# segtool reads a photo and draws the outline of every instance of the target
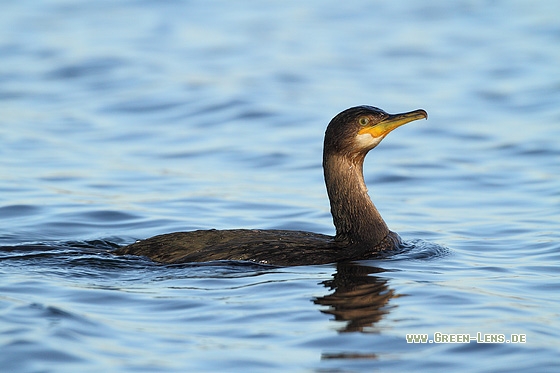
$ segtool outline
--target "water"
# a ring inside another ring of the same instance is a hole
[[[52,1],[3,2],[0,14],[0,214],[0,367],[9,372],[188,371],[388,371],[551,372],[559,369],[560,262],[559,218],[560,52],[559,5],[555,1],[355,2],[316,1],[271,3],[179,1]],[[389,225],[409,243],[408,251],[390,258],[354,264],[277,268],[236,263],[163,266],[144,259],[118,258],[109,253],[114,247],[160,233],[191,229],[260,228],[298,229],[334,234],[321,172],[322,137],[326,124],[338,111],[359,104],[371,104],[392,112],[426,108],[430,120],[412,123],[394,132],[366,158],[365,175],[372,197]],[[433,339],[437,333],[526,335],[526,343],[406,343],[406,334],[426,334]]]

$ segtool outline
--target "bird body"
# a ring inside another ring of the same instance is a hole
[[[308,232],[284,230],[255,230],[243,229],[221,230],[203,230],[169,233],[142,240],[116,250],[117,255],[140,255],[161,263],[181,263],[226,260],[247,261],[275,265],[300,265],[321,264],[372,258],[399,247],[401,242],[400,237],[389,229],[370,198],[363,176],[363,163],[366,155],[392,130],[411,121],[427,117],[427,113],[421,109],[406,113],[392,115],[372,106],[359,106],[345,110],[332,119],[326,130],[323,151],[323,167],[326,187],[336,232],[336,236],[331,236]]]
[[[400,238],[396,233],[391,232],[375,246],[364,246],[338,241],[332,236],[303,231],[242,229],[220,230],[211,229],[163,234],[139,241],[117,250],[118,255],[130,254],[147,257],[156,262],[177,264],[182,263],[218,261],[245,261],[282,266],[323,264],[353,260],[364,260],[389,251],[399,246]]]

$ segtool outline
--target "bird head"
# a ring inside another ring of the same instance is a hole
[[[378,108],[370,106],[357,106],[345,110],[334,117],[328,125],[325,135],[325,152],[333,152],[345,155],[364,155],[370,150],[376,147],[386,135],[395,129],[407,123],[420,119],[427,119],[427,112],[421,109],[399,114],[389,114]]]

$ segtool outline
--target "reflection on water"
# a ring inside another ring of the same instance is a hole
[[[320,311],[324,313],[334,315],[336,321],[345,321],[345,326],[337,330],[341,332],[376,332],[375,324],[383,318],[390,310],[389,301],[395,296],[395,292],[387,286],[388,280],[373,275],[386,271],[380,268],[365,266],[354,263],[340,263],[336,265],[337,271],[333,276],[332,280],[323,281],[324,286],[335,292],[315,299],[314,303],[329,307]]]

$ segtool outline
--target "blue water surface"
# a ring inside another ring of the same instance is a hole
[[[5,372],[183,372],[187,371],[346,372],[396,371],[551,372],[560,370],[560,145],[560,3],[553,1],[306,1],[259,2],[130,0],[126,1],[2,1],[0,20],[0,365]],[[390,258],[354,263],[280,268],[235,262],[174,265],[158,265],[144,258],[112,256],[115,247],[158,234],[182,230],[242,228],[293,229],[334,234],[321,168],[323,134],[328,121],[343,109],[365,103],[393,113],[424,108],[430,118],[398,129],[366,158],[364,172],[371,196],[390,227],[406,240],[407,250]],[[433,341],[437,333],[471,335],[471,343],[407,343],[407,334],[427,334]],[[478,337],[524,335],[525,343],[479,343]]]

